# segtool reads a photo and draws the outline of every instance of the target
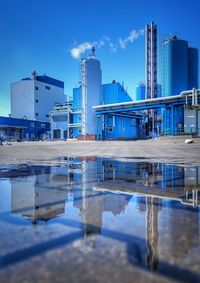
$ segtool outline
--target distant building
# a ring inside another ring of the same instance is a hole
[[[65,102],[64,87],[64,82],[50,77],[45,75],[38,76],[34,70],[31,77],[25,78],[17,82],[11,83],[11,117],[14,118],[19,118],[19,119],[23,118],[31,120],[44,121],[49,121],[49,113],[54,107],[56,102],[62,104]]]
[[[49,122],[44,122],[32,120],[21,119],[6,117],[0,117],[0,137],[1,139],[10,140],[19,140],[17,141],[24,140],[35,140],[44,139],[48,138],[48,137],[50,130],[50,126]]]
[[[135,99],[136,101],[145,100],[146,88],[146,84],[144,83],[138,83],[138,85],[136,87],[136,95]]]
[[[142,83],[140,81],[136,87],[136,101],[145,100],[146,87],[145,83]],[[161,84],[157,84],[156,89],[156,97],[162,97],[162,88]]]

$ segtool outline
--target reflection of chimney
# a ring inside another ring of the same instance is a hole
[[[146,239],[147,247],[146,262],[149,269],[153,271],[157,269],[159,261],[158,246],[158,199],[153,197],[147,197],[146,200]]]

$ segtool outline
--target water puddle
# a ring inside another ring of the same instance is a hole
[[[132,282],[133,275],[137,277],[137,282],[200,282],[199,264],[200,244],[200,167],[182,166],[176,166],[171,164],[153,163],[143,160],[135,162],[131,159],[124,160],[118,160],[95,157],[87,158],[74,158],[64,157],[44,165],[36,165],[0,166],[0,282],[23,282],[21,281],[35,282],[40,279],[55,282],[55,278],[59,277],[59,282],[65,282],[67,272],[69,282],[84,282],[90,280],[101,282]]]

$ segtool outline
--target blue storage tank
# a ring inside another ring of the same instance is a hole
[[[166,96],[177,95],[182,91],[188,89],[188,42],[184,40],[179,39],[175,36],[174,36],[162,44],[163,52],[163,60],[162,64],[163,82],[162,81],[163,89],[163,96]]]
[[[197,88],[198,88],[198,49],[190,47],[189,49],[188,47],[188,89]]]
[[[142,83],[139,83],[137,87],[136,85],[136,101],[145,100],[146,85]]]

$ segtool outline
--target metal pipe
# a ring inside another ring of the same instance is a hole
[[[185,96],[185,95],[192,96],[193,94],[193,90],[189,90],[185,91],[182,91],[179,95],[171,96],[156,98],[148,99],[137,101],[124,102],[120,103],[107,104],[95,106],[91,107],[94,109],[100,109],[110,107],[114,107],[121,106],[119,107],[135,105],[144,103],[146,104],[150,104],[152,102],[158,102],[165,101],[173,99],[173,100],[181,98]],[[198,94],[200,94],[200,89],[197,89]]]

